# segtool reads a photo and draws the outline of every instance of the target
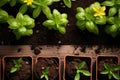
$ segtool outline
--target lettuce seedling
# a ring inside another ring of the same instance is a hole
[[[20,58],[16,60],[13,60],[14,66],[11,68],[10,73],[15,73],[13,72],[19,71],[20,67],[22,67],[22,58]]]
[[[87,29],[90,33],[91,32],[95,34],[99,34],[99,30],[97,25],[102,25],[106,24],[106,18],[105,14],[106,16],[105,9],[106,9],[105,6],[101,6],[99,2],[96,2],[92,4],[88,7],[84,9],[81,7],[77,7],[77,12],[76,17],[77,21],[76,25],[82,30],[83,30]]]
[[[80,65],[75,67],[76,69],[76,74],[74,78],[74,80],[80,80],[80,75],[81,73],[86,76],[90,76],[91,75],[89,71],[83,69],[86,64],[86,63],[87,62],[83,61],[79,64]]]
[[[53,12],[52,17],[48,18],[48,20],[44,21],[43,24],[44,26],[51,30],[51,29],[58,30],[60,33],[65,34],[66,32],[65,28],[68,22],[67,18],[67,14],[63,13],[62,15],[58,10],[54,9]]]
[[[42,73],[40,77],[40,79],[45,78],[47,80],[49,80],[48,73],[49,75],[49,68],[48,67],[43,71],[42,72]]]
[[[120,78],[119,74],[118,74],[115,72],[120,70],[120,65],[112,66],[105,63],[104,64],[104,68],[105,70],[100,72],[100,74],[107,75],[108,75],[108,79],[110,80],[112,77],[116,79],[116,80],[120,80]]]
[[[31,18],[27,15],[23,15],[22,13],[18,13],[16,17],[17,18],[10,17],[7,22],[8,22],[10,30],[11,29],[12,29],[14,34],[16,35],[16,39],[19,39],[23,36],[29,36],[33,34],[33,30],[32,30],[34,27],[35,26],[34,19]]]

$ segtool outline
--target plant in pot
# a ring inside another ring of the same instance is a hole
[[[33,76],[32,78],[32,69],[33,67],[32,66],[33,62],[32,57],[28,56],[19,56],[21,57],[15,56],[4,56],[2,60],[3,64],[3,80],[32,80]]]
[[[108,80],[120,80],[119,72],[120,68],[120,65],[118,65],[119,61],[118,56],[112,55],[108,55],[110,56],[97,56],[96,69],[96,80],[103,80],[101,79]]]
[[[67,55],[69,56],[65,56],[64,61],[64,74],[63,79],[66,80],[92,80],[92,61],[91,57],[87,56],[71,56]]]
[[[35,79],[40,80],[60,80],[60,61],[58,57],[38,57],[36,58],[35,69]]]

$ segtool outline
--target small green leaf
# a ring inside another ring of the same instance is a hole
[[[58,29],[61,34],[65,34],[66,32],[66,31],[65,27],[60,27],[62,26],[58,27]]]
[[[116,65],[113,70],[116,70],[114,71],[120,70],[120,65]]]
[[[48,75],[45,75],[45,79],[48,80],[49,80]]]
[[[105,1],[101,4],[103,5],[108,6],[113,6],[114,5],[114,1]]]
[[[19,12],[23,14],[27,11],[27,7],[28,8],[26,4],[24,4],[20,7]]]
[[[44,14],[45,14],[48,19],[52,19],[51,9],[49,7],[45,6],[41,8],[43,9],[42,10]]]
[[[84,14],[84,9],[81,7],[77,7],[77,12],[83,12]]]
[[[16,5],[17,0],[10,0],[10,2],[9,2],[12,7]]]
[[[20,27],[20,23],[19,23],[14,19],[10,19],[8,20],[9,28],[12,29],[16,29]]]
[[[101,25],[107,24],[106,23],[107,19],[106,19],[105,15],[103,18],[97,17],[96,16],[95,23]]]
[[[18,30],[21,35],[25,33],[27,29],[24,27],[20,27]]]
[[[82,61],[78,67],[80,69],[81,69],[85,66],[86,62],[84,61]]]
[[[114,24],[115,22],[115,17],[107,17],[107,22],[110,24]]]
[[[17,71],[17,68],[13,67],[12,69],[11,67],[10,73],[13,73]]]
[[[85,70],[80,70],[81,74],[82,73],[84,74],[82,75],[89,76],[91,75],[89,71]]]
[[[41,79],[45,77],[45,75],[41,75],[40,77]]]
[[[85,26],[86,22],[84,21],[80,21],[78,20],[76,24],[78,27],[79,28],[82,30],[85,30],[87,28]]]
[[[109,80],[112,78],[112,74],[108,74],[108,76]]]
[[[7,12],[4,10],[0,9],[0,23],[4,23],[7,22],[9,16]]]
[[[52,20],[47,20],[43,22],[43,25],[49,28],[50,29],[51,29],[55,26],[55,22]]]
[[[100,72],[100,74],[108,74],[109,73],[108,70],[103,70],[105,71]]]
[[[120,80],[120,76],[116,73],[114,73],[112,72],[113,77],[117,80]]]
[[[85,13],[81,12],[80,14],[80,12],[76,14],[76,18],[79,20],[85,20]]]
[[[9,0],[0,0],[0,7],[4,6],[8,1]]]
[[[80,74],[78,73],[77,72],[74,78],[74,80],[80,80]]]
[[[108,16],[109,15],[110,16],[114,16],[117,12],[117,11],[116,7],[111,7],[109,10]]]
[[[72,2],[71,4],[71,0],[63,0],[64,4],[69,8],[71,8]]]
[[[33,12],[33,18],[35,18],[39,16],[41,11],[41,6],[40,8],[39,6],[35,8]]]
[[[23,14],[19,12],[16,17],[16,20],[20,21],[21,23],[24,19]]]
[[[55,9],[53,11],[53,16],[57,23],[58,21],[59,20],[61,19],[61,15],[59,11]]]

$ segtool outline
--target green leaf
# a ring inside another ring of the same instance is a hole
[[[65,13],[63,13],[62,15],[61,13],[61,17],[66,19],[67,18],[67,14]]]
[[[112,78],[112,74],[108,74],[108,76],[109,80]]]
[[[91,21],[87,21],[86,23],[86,27],[89,32],[93,32],[95,34],[99,34],[99,31],[97,26]]]
[[[80,21],[78,20],[76,24],[81,30],[85,30],[87,28],[85,26],[86,22],[84,21]]]
[[[12,7],[16,5],[17,0],[10,0],[10,2],[9,2]]]
[[[48,19],[52,19],[52,16],[50,8],[46,6],[42,7],[42,10],[44,14],[45,14]]]
[[[24,15],[24,23],[25,27],[29,29],[34,28],[35,24],[35,23],[34,19],[30,18],[28,15]]]
[[[8,19],[9,15],[8,14],[5,10],[0,9],[0,23],[6,23]]]
[[[120,80],[120,76],[116,73],[112,73],[114,72],[111,73],[113,77],[117,80]]]
[[[23,22],[24,18],[22,13],[19,12],[16,17],[16,21],[17,19],[20,23]]]
[[[115,22],[115,17],[107,17],[107,22],[110,24],[114,24]]]
[[[80,70],[81,74],[82,73],[84,74],[82,75],[89,76],[91,75],[89,71],[85,70]]]
[[[85,13],[81,12],[80,12],[78,13],[77,13],[75,17],[79,20],[85,20]]]
[[[0,0],[0,7],[4,6],[9,0]]]
[[[78,73],[77,72],[74,78],[74,80],[80,80],[80,74]]]
[[[120,65],[116,65],[113,70],[115,71],[120,70]]]
[[[106,23],[107,19],[106,19],[105,15],[103,18],[97,17],[96,16],[95,23],[101,25],[107,24]]]
[[[108,70],[103,70],[105,71],[101,71],[100,74],[108,74],[109,73]]]
[[[20,23],[18,22],[14,19],[10,19],[8,20],[9,28],[12,29],[18,29],[20,27]]]
[[[43,22],[43,25],[49,28],[50,29],[51,29],[55,26],[55,22],[52,20],[47,20]]]
[[[55,22],[57,22],[61,19],[61,15],[59,11],[55,9],[53,11],[53,15]]]
[[[27,29],[24,27],[20,27],[18,30],[21,35],[25,33]]]
[[[115,6],[114,1],[105,1],[101,4],[107,6],[114,6],[114,4]]]
[[[86,62],[84,61],[83,61],[79,64],[78,68],[81,69],[85,66]]]
[[[27,11],[27,7],[28,8],[26,4],[24,4],[20,7],[19,12],[23,14]]]
[[[45,79],[48,80],[49,80],[48,75],[45,75]]]
[[[17,68],[13,67],[12,67],[10,71],[10,73],[13,73],[17,71]]]
[[[60,24],[64,26],[66,26],[66,25],[68,22],[68,20],[64,18],[60,19],[59,25]]]
[[[59,28],[58,26],[58,29],[61,34],[65,34],[66,32],[66,31],[65,27],[60,26]]]
[[[117,12],[117,11],[116,7],[111,7],[109,10],[108,16],[109,15],[110,16],[114,16]]]
[[[77,7],[77,12],[83,12],[84,14],[84,9],[81,7]]]
[[[41,6],[40,8],[39,6],[35,8],[33,12],[33,18],[35,18],[39,16],[41,11]]]
[[[64,4],[69,8],[71,8],[72,2],[71,4],[71,0],[63,0]]]
[[[31,29],[27,29],[25,33],[24,32],[24,36],[31,36],[33,34],[33,30]]]
[[[22,63],[22,58],[20,58],[17,60],[19,65],[20,64]]]

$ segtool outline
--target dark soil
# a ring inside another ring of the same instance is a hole
[[[108,79],[108,75],[103,75],[99,73],[105,69],[104,67],[104,63],[108,64],[109,65],[114,66],[118,64],[118,60],[117,57],[111,57],[107,58],[107,57],[102,58],[102,56],[99,60],[98,67],[98,80],[108,80],[110,79]],[[111,79],[110,80],[112,80],[117,80],[113,78]]]
[[[91,4],[96,1],[102,2],[104,0],[75,0],[77,1],[72,1],[72,7],[70,8],[65,7],[65,6],[61,0],[61,2],[53,3],[52,7],[51,5],[50,7],[52,11],[55,7],[57,9],[62,13],[67,13],[68,15],[69,24],[67,25],[66,29],[67,31],[65,35],[60,34],[58,31],[50,30],[49,31],[46,27],[42,26],[42,21],[43,23],[46,19],[45,15],[42,12],[41,15],[35,20],[36,25],[34,29],[34,32],[32,36],[28,37],[23,37],[19,40],[16,40],[14,35],[11,30],[8,29],[8,24],[0,24],[0,44],[5,45],[13,45],[18,44],[16,45],[25,44],[29,44],[27,45],[36,44],[56,44],[74,44],[75,46],[75,44],[79,45],[77,44],[83,45],[81,44],[90,45],[95,45],[93,44],[102,45],[119,45],[120,38],[119,36],[115,38],[111,37],[111,36],[106,34],[103,29],[104,27],[105,26],[100,26],[100,33],[99,35],[95,35],[86,31],[82,31],[74,24],[76,24],[76,20],[75,16],[76,12],[76,8],[80,6],[84,8],[89,6]],[[8,5],[3,7],[1,7],[9,12],[9,14],[17,16],[16,15],[16,14],[18,11],[19,10],[15,8],[17,7],[18,8],[21,6],[19,5],[12,7],[12,8]],[[31,16],[31,13],[28,14]],[[9,6],[9,10],[8,8]]]
[[[5,71],[5,80],[32,80],[31,75],[32,75],[32,71],[31,62],[27,60],[29,59],[23,58],[22,65],[22,66],[19,71],[12,73],[10,73],[11,68],[14,66],[13,61],[14,60],[18,58],[6,58],[6,62]]]
[[[37,79],[41,80],[45,80],[45,78],[41,79],[40,78],[40,76],[43,70],[44,71],[48,66],[49,70],[49,75],[48,73],[49,80],[59,80],[59,66],[58,59],[57,58],[53,59],[55,58],[51,59],[53,58],[39,58],[37,63],[36,64],[36,74],[37,72],[36,77]]]
[[[65,76],[65,80],[74,80],[74,79],[76,72],[76,68],[75,67],[79,65],[83,60],[84,62],[85,60],[86,64],[83,69],[86,70],[88,70],[90,73],[90,67],[91,63],[90,65],[90,59],[89,58],[85,58],[73,57],[67,57],[66,60],[66,67]],[[90,80],[90,77],[85,76],[82,74],[80,74],[80,80]]]

